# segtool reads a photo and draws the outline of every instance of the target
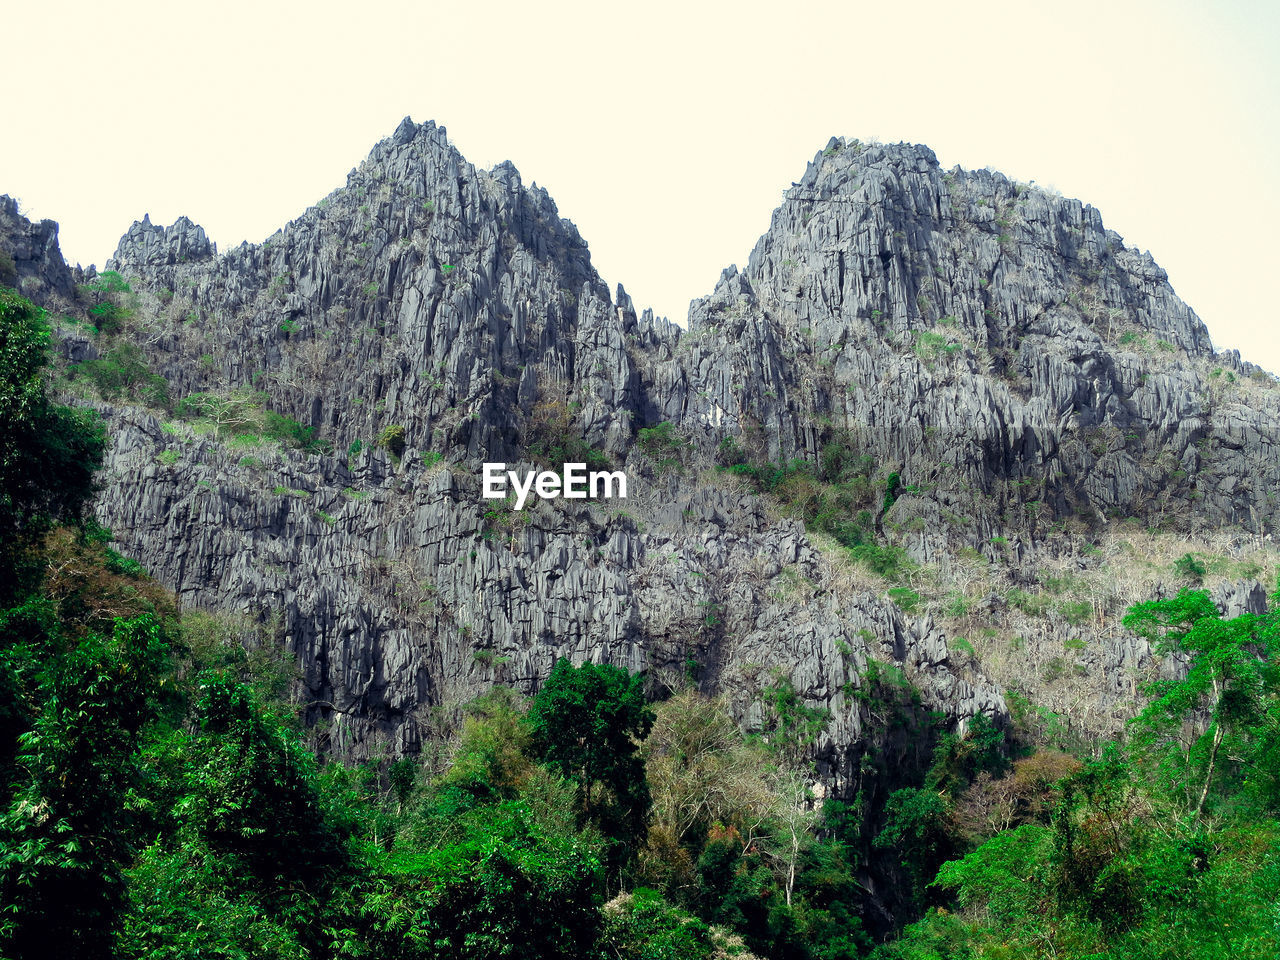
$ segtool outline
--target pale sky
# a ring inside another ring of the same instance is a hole
[[[1269,285],[1276,268],[1275,224],[1280,222],[1280,9],[1275,0],[1119,0],[760,4],[680,2],[284,3],[261,0],[192,4],[157,3],[26,3],[6,12],[1,77],[6,93],[0,191],[19,198],[27,215],[58,220],[67,259],[101,266],[131,222],[146,213],[164,225],[185,214],[204,226],[220,249],[264,238],[345,181],[346,173],[406,115],[443,124],[466,159],[483,168],[510,158],[528,183],[543,185],[581,232],[606,283],[623,283],[638,305],[683,322],[690,299],[710,293],[723,266],[744,263],[783,192],[832,135],[929,144],[945,166],[991,167],[1093,204],[1130,245],[1150,250],[1178,292],[1203,318],[1216,345],[1280,372],[1280,323]]]

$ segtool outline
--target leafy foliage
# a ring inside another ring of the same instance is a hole
[[[84,378],[91,382],[102,397],[109,400],[120,398],[132,399],[161,408],[167,408],[169,401],[167,380],[151,372],[139,347],[132,343],[124,342],[116,345],[99,358],[70,366],[67,373],[73,378]]]
[[[405,431],[403,425],[393,424],[386,427],[381,431],[376,441],[377,445],[389,451],[393,457],[398,459],[403,453],[406,446]]]
[[[1216,785],[1222,793],[1230,785],[1238,785],[1243,795],[1271,812],[1280,807],[1280,616],[1246,614],[1228,621],[1222,618],[1205,591],[1183,590],[1172,600],[1138,604],[1125,619],[1125,624],[1156,640],[1160,652],[1181,654],[1190,660],[1184,679],[1158,681],[1148,688],[1153,700],[1136,721],[1135,746],[1156,759],[1164,786],[1183,799],[1198,817]]]
[[[99,333],[109,335],[119,332],[135,314],[136,297],[127,281],[116,271],[105,271],[78,289],[81,296],[87,298],[90,304],[88,311],[92,322]]]
[[[801,517],[808,529],[826,534],[848,550],[851,557],[880,576],[894,581],[911,568],[902,548],[882,542],[877,533],[878,523],[893,501],[901,481],[896,473],[889,475],[884,496],[884,506],[873,515],[876,504],[872,475],[874,463],[870,458],[856,455],[848,437],[840,437],[825,446],[818,467],[800,458],[786,463],[749,463],[734,442],[728,449],[722,442],[721,459],[728,457],[728,471],[749,481],[757,492],[772,495]]]
[[[185,796],[177,810],[185,827],[195,832],[203,846],[234,864],[236,869],[264,880],[304,886],[336,869],[342,861],[339,840],[324,818],[312,760],[295,738],[261,710],[250,690],[236,681],[209,675],[199,682],[194,706],[198,732],[187,747],[180,789]]]
[[[771,684],[764,691],[764,698],[774,717],[775,725],[770,737],[770,744],[784,764],[793,768],[798,767],[809,747],[827,723],[830,715],[825,710],[808,706],[795,688],[790,676],[778,672]]]
[[[650,428],[641,428],[638,433],[638,445],[653,461],[660,470],[680,470],[683,465],[683,455],[689,445],[687,441],[676,434],[674,425],[665,421]]]
[[[244,388],[228,394],[201,392],[190,394],[178,403],[176,411],[180,417],[211,423],[219,435],[237,442],[275,442],[309,452],[326,452],[331,448],[328,443],[317,438],[314,427],[305,427],[291,418],[265,408],[271,397],[265,392]]]
[[[1174,564],[1175,571],[1184,577],[1198,584],[1202,582],[1207,570],[1204,563],[1189,552],[1178,559]]]
[[[655,716],[646,703],[641,678],[618,667],[585,663],[578,668],[561,659],[531,704],[528,717],[535,756],[576,785],[580,813],[616,843],[610,860],[620,866],[634,851],[634,846],[644,835],[651,799],[638,744],[649,734]]]
[[[561,399],[547,399],[536,404],[526,424],[526,442],[529,453],[537,462],[551,469],[557,469],[566,463],[585,463],[588,470],[604,470],[612,467],[608,454],[591,446],[584,437],[582,429],[578,423],[573,406]]]
[[[165,654],[158,624],[148,617],[118,622],[109,636],[89,635],[60,656],[54,624],[35,601],[7,616],[5,636],[25,635],[31,654],[41,648],[53,657],[40,676],[27,671],[27,730],[18,737],[19,747],[10,778],[13,790],[0,821],[0,944],[3,954],[37,956],[51,937],[66,942],[65,957],[105,955],[125,897],[120,867],[128,852],[129,822],[124,793],[140,777],[132,761],[137,734],[155,707],[159,675]]]
[[[607,905],[605,909],[606,923],[601,942],[610,957],[616,957],[620,960],[646,960],[669,957],[684,960],[710,960],[714,955],[715,946],[709,926],[689,913],[667,902],[658,891],[640,887]]]
[[[371,868],[357,883],[334,931],[338,957],[415,958],[451,957],[490,958],[532,955],[576,960],[590,956],[599,926],[598,863],[589,845],[576,836],[547,831],[526,803],[507,802],[483,808],[483,816],[472,816],[454,828],[455,840],[435,846],[399,843],[388,856],[373,859]]]
[[[55,519],[76,519],[94,488],[92,476],[102,460],[106,436],[92,411],[73,409],[50,402],[46,385],[48,328],[41,311],[12,291],[0,289],[0,603],[12,602],[30,573],[23,565],[25,553]]]
[[[1183,590],[1176,598],[1135,605],[1125,623],[1150,637],[1163,653],[1180,655],[1188,664],[1184,678],[1159,681],[1149,688],[1150,703],[1132,724],[1132,736],[1080,765],[1052,754],[1015,762],[1011,788],[1001,794],[1000,781],[979,775],[961,799],[967,823],[986,818],[986,841],[966,856],[943,864],[931,886],[937,896],[948,896],[956,911],[934,910],[874,955],[880,958],[966,957],[1142,958],[1148,960],[1274,956],[1280,945],[1280,828],[1276,826],[1280,676],[1276,668],[1276,614],[1223,618],[1204,591]],[[1043,794],[1034,787],[1036,780],[1053,788]]]
[[[894,791],[889,797],[885,813],[885,828],[875,837],[874,846],[897,850],[902,859],[901,864],[912,878],[917,890],[921,890],[953,849],[948,826],[948,810],[945,800],[935,791],[923,788],[905,788]]]

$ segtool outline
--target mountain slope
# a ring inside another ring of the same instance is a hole
[[[1148,257],[1126,249],[1092,209],[984,172],[942,171],[928,148],[832,141],[789,192],[741,274],[733,267],[691,311],[688,331],[636,311],[621,286],[612,299],[576,230],[508,164],[478,172],[448,144],[443,128],[404,122],[339,189],[267,241],[218,254],[196,224],[133,225],[108,266],[129,280],[134,314],[114,340],[61,325],[65,355],[82,362],[131,342],[168,387],[169,407],[104,403],[113,441],[97,511],[120,547],[192,605],[269,617],[304,669],[299,695],[334,750],[353,757],[420,751],[437,721],[494,682],[534,690],[558,656],[620,663],[672,686],[690,673],[703,688],[725,691],[741,721],[768,728],[764,689],[783,682],[830,716],[814,748],[828,788],[847,796],[858,790],[869,736],[895,756],[921,749],[885,727],[874,708],[872,660],[901,667],[929,708],[961,723],[980,712],[1026,724],[1026,702],[1082,733],[1106,733],[1131,712],[1135,684],[1166,665],[1117,622],[1127,604],[1168,588],[1179,553],[1197,553],[1224,606],[1260,608],[1260,578],[1272,577],[1278,398],[1273,379],[1233,355],[1213,354],[1205,329]],[[480,499],[480,462],[570,460],[566,453],[626,468],[632,483],[627,502],[542,501],[523,513]],[[297,449],[266,440],[266,413],[294,422]],[[767,464],[799,458],[813,466],[768,474]]]
[[[827,425],[854,431],[861,446],[913,478],[942,483],[934,502],[984,520],[977,532],[985,540],[1008,512],[1035,502],[1034,520],[1051,522],[1077,516],[1090,526],[1114,515],[1238,525],[1252,531],[1273,530],[1277,472],[1275,379],[1233,355],[1214,355],[1204,325],[1176,296],[1151,256],[1128,249],[1093,209],[986,172],[943,171],[927,147],[848,145],[834,138],[785,198],[742,273],[728,270],[712,295],[693,305],[688,369],[697,370],[700,392],[671,396],[663,414],[715,425],[715,431],[756,435],[770,457],[817,456]],[[939,511],[930,505],[928,519],[935,530]],[[1021,514],[1010,526],[1027,527]]]

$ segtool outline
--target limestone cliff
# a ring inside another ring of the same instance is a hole
[[[420,750],[436,708],[455,706],[497,682],[532,691],[558,656],[621,663],[671,685],[690,674],[705,688],[726,691],[744,723],[763,722],[761,690],[781,675],[830,718],[816,748],[829,787],[853,790],[866,737],[882,722],[864,695],[870,659],[901,666],[929,707],[961,722],[981,711],[1000,719],[1029,699],[1070,727],[1104,733],[1129,714],[1138,682],[1164,668],[1118,621],[1128,602],[1177,587],[1173,558],[1198,552],[1224,605],[1256,609],[1272,576],[1280,399],[1273,377],[1230,354],[1214,354],[1204,327],[1148,255],[1128,249],[1092,208],[986,172],[944,171],[926,147],[831,141],[789,191],[744,269],[727,268],[712,294],[692,305],[687,331],[636,309],[620,285],[611,297],[576,229],[509,164],[477,171],[449,144],[443,128],[404,121],[337,190],[266,241],[218,253],[195,223],[133,224],[108,265],[131,282],[136,317],[122,333],[168,383],[170,398],[260,396],[271,410],[310,429],[309,451],[232,437],[136,404],[103,405],[113,440],[96,512],[129,554],[192,606],[279,617],[279,637],[302,663],[301,700],[333,749],[351,756]],[[834,452],[861,465],[854,485],[884,507],[867,511],[867,532],[913,561],[891,584],[714,463],[822,460]],[[633,479],[628,501],[544,501],[521,513],[480,497],[480,462],[530,462],[568,439],[624,468]],[[77,325],[59,327],[66,356],[81,361],[107,349]],[[672,424],[669,457],[640,442],[640,429]]]

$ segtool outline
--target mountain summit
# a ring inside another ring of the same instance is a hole
[[[943,170],[928,147],[832,139],[788,191],[744,269],[727,267],[711,294],[691,304],[687,331],[636,307],[620,284],[611,295],[576,228],[507,162],[485,172],[467,163],[437,126],[405,120],[339,188],[264,242],[219,252],[194,222],[132,225],[103,274],[81,288],[110,325],[59,324],[73,386],[94,384],[113,440],[96,509],[120,549],[177,593],[184,607],[243,613],[302,663],[297,693],[329,749],[353,757],[421,752],[445,715],[494,684],[535,691],[559,658],[621,664],[673,689],[686,680],[725,695],[742,724],[761,727],[767,691],[784,686],[826,719],[813,745],[827,791],[851,797],[863,782],[869,737],[904,755],[912,744],[876,724],[875,691],[888,670],[919,688],[922,704],[961,728],[980,713],[1000,723],[1026,722],[1028,702],[1092,734],[1117,729],[1141,680],[1175,669],[1119,623],[1128,604],[1170,590],[1186,553],[1227,610],[1262,609],[1261,578],[1273,573],[1280,397],[1274,378],[1231,353],[1214,353],[1206,329],[1149,255],[1127,248],[1093,208],[986,171]],[[544,500],[523,511],[481,497],[482,463],[554,467],[576,461],[628,473],[627,501]],[[70,304],[75,290],[55,245],[9,215],[0,247],[24,250],[15,265],[25,289]],[[100,371],[129,362],[133,379],[106,382]]]

